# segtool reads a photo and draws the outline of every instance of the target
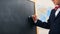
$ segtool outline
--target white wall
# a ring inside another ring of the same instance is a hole
[[[40,28],[42,27],[37,27],[37,34],[48,34],[49,32],[49,30],[48,29]]]
[[[44,14],[46,14],[47,10],[46,12],[47,8],[51,7],[54,8],[54,5],[51,0],[37,0],[36,3],[36,11],[38,18],[42,17],[39,15]],[[40,28],[42,27],[37,27],[37,34],[48,34],[49,32],[49,30],[48,29]],[[48,18],[47,16],[46,18]]]

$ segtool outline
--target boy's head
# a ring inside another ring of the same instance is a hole
[[[52,0],[55,5],[60,5],[60,0]]]

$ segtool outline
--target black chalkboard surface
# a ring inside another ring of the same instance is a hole
[[[33,25],[29,23],[27,18],[29,17],[27,16],[30,16],[34,14],[34,3],[30,1],[24,0],[0,0],[0,34],[36,34],[35,27],[36,26],[30,26]]]

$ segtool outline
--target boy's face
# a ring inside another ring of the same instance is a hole
[[[60,5],[60,0],[52,0],[55,5]]]

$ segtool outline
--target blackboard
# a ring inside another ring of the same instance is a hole
[[[30,16],[34,14],[34,2],[29,1],[25,0],[0,0],[0,34],[36,34],[36,30],[35,26],[30,26],[33,25],[29,23],[27,18],[29,17],[27,16]]]

